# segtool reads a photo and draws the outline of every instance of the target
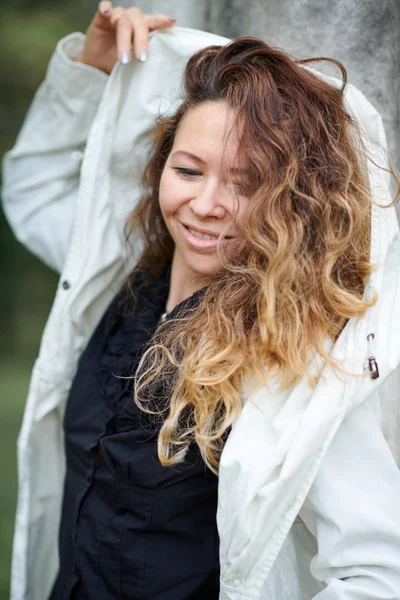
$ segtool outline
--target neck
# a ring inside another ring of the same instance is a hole
[[[179,259],[179,255],[175,252],[173,257],[171,269],[170,287],[166,307],[166,312],[170,313],[175,307],[193,294],[198,290],[205,286],[207,282],[199,277],[197,274],[189,270]]]

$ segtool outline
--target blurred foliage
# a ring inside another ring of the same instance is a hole
[[[57,275],[44,266],[15,240],[2,211],[0,211],[0,270],[1,282],[0,307],[2,319],[0,342],[0,466],[2,474],[0,524],[0,600],[9,599],[9,577],[11,546],[16,496],[16,437],[20,424],[32,365],[38,350],[41,335],[52,301],[57,281]],[[59,39],[72,31],[85,31],[92,17],[96,4],[90,0],[73,0],[66,3],[57,3],[47,0],[12,0],[2,4],[2,16],[0,22],[0,55],[2,59],[2,76],[0,80],[0,156],[12,147],[34,94],[44,78],[48,62]]]

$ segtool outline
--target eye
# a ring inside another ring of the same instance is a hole
[[[189,168],[177,167],[173,167],[174,171],[176,171],[179,176],[185,179],[188,179],[200,176],[202,175],[202,173],[198,171]]]

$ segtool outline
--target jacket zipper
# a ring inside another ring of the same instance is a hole
[[[379,370],[377,361],[374,355],[373,345],[374,333],[367,334],[368,350],[368,357],[364,365],[364,371],[369,371],[370,377],[371,379],[375,379],[379,378]]]

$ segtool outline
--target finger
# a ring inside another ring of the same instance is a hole
[[[103,1],[99,2],[98,9],[99,14],[104,17],[110,17],[112,12],[112,2],[108,0],[101,0]]]
[[[148,51],[149,29],[145,18],[141,10],[137,6],[126,10],[133,24],[133,28],[134,50],[137,60],[143,62],[147,61]]]
[[[153,31],[159,29],[163,29],[173,27],[176,23],[176,19],[171,18],[164,14],[158,14],[156,15],[145,15],[145,20],[147,24],[149,31]]]
[[[131,60],[131,50],[132,44],[133,24],[127,13],[124,9],[118,7],[112,11],[111,20],[111,24],[115,27],[116,33],[116,41],[118,58],[122,64],[128,64]]]

